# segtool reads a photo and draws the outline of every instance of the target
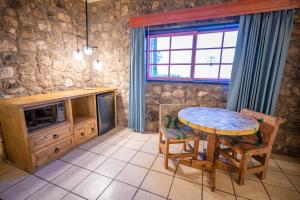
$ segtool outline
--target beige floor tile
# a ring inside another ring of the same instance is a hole
[[[126,164],[125,162],[109,158],[110,159],[105,160],[103,164],[98,167],[95,171],[96,172],[103,175],[113,178],[115,178],[125,166]]]
[[[292,175],[287,174],[288,177],[290,181],[291,181],[298,191],[299,193],[300,191],[300,176]]]
[[[118,149],[111,157],[112,158],[127,162],[129,162],[134,155],[135,155],[137,151],[135,150],[130,149],[122,147],[123,148]]]
[[[64,200],[84,200],[84,198],[80,197],[79,196],[72,193],[68,193],[63,199]]]
[[[259,200],[265,200],[269,199],[269,198],[265,189],[261,182],[259,182],[251,180],[246,180],[244,185],[239,186],[236,182],[237,181],[233,181],[234,187],[236,194],[237,195],[245,198]]]
[[[109,186],[104,192],[98,199],[99,200],[121,200],[119,199],[126,200],[131,200],[133,197],[137,189],[137,188],[134,187],[117,181],[113,181]]]
[[[133,200],[165,200],[165,198],[163,198],[157,195],[153,194],[149,192],[147,192],[143,190],[139,189],[135,196]]]
[[[133,132],[127,128],[122,128],[124,129],[119,130],[118,133],[115,134],[122,137],[130,138],[134,137],[136,133]]]
[[[300,196],[299,192],[283,188],[267,184],[265,184],[265,186],[272,200],[300,200]]]
[[[202,184],[202,170],[197,169],[187,166],[179,164],[177,168],[175,176],[181,178],[195,183]]]
[[[128,143],[128,138],[123,137],[115,135],[111,137],[105,142],[107,143],[115,145],[120,146],[124,145],[127,141]]]
[[[132,137],[132,139],[137,140],[143,142],[145,142],[149,140],[151,136],[151,134],[143,133],[145,134],[139,133],[135,133],[134,137]]]
[[[140,147],[142,148],[138,151],[140,151],[151,154],[156,155],[160,154],[159,153],[159,145],[154,144],[150,143],[148,143],[146,142],[143,147]]]
[[[300,175],[300,159],[298,158],[282,155],[276,154],[272,154],[271,156],[272,158],[285,173],[295,175]]]
[[[132,140],[127,141],[124,145],[124,147],[131,149],[138,150],[144,145],[144,142],[136,140],[130,139]]]
[[[68,191],[54,185],[50,183],[49,183],[42,188],[33,194],[27,199],[30,200],[49,200],[60,199],[64,197],[68,192]]]
[[[164,161],[163,157],[157,157],[152,166],[151,169],[156,171],[170,175],[174,175],[177,165],[177,161],[175,160],[169,159],[168,165],[168,169],[165,169],[164,166]]]
[[[192,199],[201,199],[202,191],[202,186],[198,184],[192,183],[181,179],[175,178],[171,187],[169,198],[173,200]]]
[[[0,175],[4,174],[5,173],[10,170],[14,169],[15,167],[2,161],[1,163],[0,161]]]
[[[237,200],[249,200],[247,198],[243,198],[243,197],[236,196]]]
[[[76,166],[72,166],[72,167],[59,176],[57,177],[52,181],[51,182],[67,190],[71,190],[84,179],[90,174],[90,171],[81,168]]]
[[[102,164],[107,158],[107,157],[97,154],[93,153],[89,153],[88,155],[77,163],[76,164],[76,165],[86,169],[89,170],[93,171],[94,170]]]
[[[267,172],[266,179],[262,182],[269,184],[285,188],[289,189],[296,190],[295,187],[294,187],[286,176],[286,175],[281,172],[279,172],[270,170]]]
[[[141,188],[145,190],[159,195],[165,197],[167,197],[169,190],[170,189],[173,177],[172,177],[168,175],[157,172],[150,170],[146,177],[141,186]]]
[[[92,173],[78,185],[71,191],[85,198],[93,200],[98,198],[98,197],[107,187],[111,182],[113,180],[111,179],[95,173]]]
[[[159,144],[159,134],[157,133],[153,134],[151,134],[151,136],[149,140],[147,141],[148,143]]]
[[[142,152],[137,152],[137,154],[131,159],[130,163],[140,166],[147,168],[150,168],[156,158],[156,156],[146,153]]]
[[[142,182],[148,171],[147,169],[140,167],[134,165],[128,164],[121,172],[116,178],[118,180],[129,184],[134,186],[139,187]]]
[[[270,170],[277,171],[281,171],[281,170],[277,164],[276,164],[272,158],[269,159],[268,169]]]
[[[217,171],[216,174],[216,189],[233,194],[234,194],[233,185],[232,186],[231,176],[228,174],[221,172]],[[209,187],[210,186],[210,182],[211,178],[210,173],[203,171],[203,183],[204,185]]]
[[[75,164],[85,157],[86,157],[89,152],[86,151],[82,149],[75,149],[73,150],[69,153],[59,159],[73,164]]]
[[[105,143],[94,140],[92,140],[88,142],[83,144],[80,146],[78,147],[81,149],[89,151],[93,151],[98,148],[104,144]]]
[[[53,180],[56,177],[61,174],[68,169],[72,167],[72,165],[63,161],[57,160],[43,167],[36,172],[35,175],[44,179],[48,181],[49,181]]]
[[[110,156],[119,149],[119,146],[114,145],[105,143],[106,144],[104,144],[98,148],[92,151],[94,152],[105,156],[108,157]]]
[[[15,168],[5,173],[0,176],[0,192],[1,192],[13,185],[25,178],[29,176],[30,175],[26,172],[22,170]]]
[[[203,200],[235,200],[235,196],[231,194],[226,193],[218,190],[215,190],[213,193],[209,187],[204,186],[203,189]]]
[[[47,184],[47,182],[35,176],[30,176],[26,178],[19,182],[15,185],[7,190],[0,194],[0,198],[4,200],[23,200]]]

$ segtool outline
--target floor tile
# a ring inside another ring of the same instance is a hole
[[[159,196],[143,190],[139,189],[135,196],[133,200],[165,200],[165,198]]]
[[[113,181],[100,197],[99,196],[98,200],[121,200],[119,199],[126,200],[131,200],[133,197],[137,189],[137,188],[134,187],[117,181]]]
[[[27,199],[30,200],[51,200],[60,199],[64,197],[68,192],[68,191],[54,185],[50,183],[49,183],[42,188],[33,194]]]
[[[2,161],[1,163],[0,161],[0,175],[1,175],[9,171],[10,170],[14,169],[15,167],[9,164]]]
[[[250,199],[261,200],[265,200],[269,199],[269,198],[265,189],[261,182],[259,182],[251,180],[246,180],[244,185],[238,185],[235,180],[233,182],[236,195]]]
[[[298,158],[282,155],[276,154],[272,154],[271,156],[272,158],[285,173],[293,175],[300,175],[300,159]]]
[[[96,172],[103,175],[113,178],[115,178],[125,166],[126,164],[125,162],[109,158],[110,159],[105,160],[103,164],[98,167],[95,171]]]
[[[56,177],[61,174],[68,169],[72,167],[72,165],[63,161],[57,160],[43,167],[36,172],[35,175],[44,179],[48,181],[49,181],[53,180]]]
[[[68,190],[71,190],[84,179],[90,174],[90,171],[81,168],[76,166],[72,166],[71,168],[66,171],[61,175],[57,177],[52,181],[51,182],[59,186]]]
[[[140,166],[147,168],[150,168],[156,158],[156,156],[146,153],[142,152],[137,152],[137,154],[131,159],[130,163]]]
[[[267,184],[265,184],[265,186],[272,200],[300,200],[300,196],[299,192],[283,188]]]
[[[144,133],[135,133],[134,137],[131,138],[134,140],[139,140],[137,141],[145,142],[150,139],[151,135],[146,133],[142,134]]]
[[[201,185],[186,181],[181,179],[175,178],[171,187],[169,198],[173,200],[192,199],[201,199],[202,191],[202,187]]]
[[[81,149],[89,151],[93,151],[98,148],[104,144],[105,143],[94,140],[92,140],[88,142],[83,144],[80,146],[78,147]]]
[[[234,192],[232,183],[230,175],[222,172],[217,171],[216,174],[216,189],[226,192],[234,194]],[[210,173],[209,173],[205,171],[203,173],[203,184],[209,187],[210,186],[210,182],[211,178]]]
[[[169,159],[168,165],[168,169],[165,169],[164,166],[164,161],[163,157],[157,157],[155,161],[154,162],[153,166],[150,168],[155,171],[156,171],[170,175],[174,175],[177,165],[177,161],[175,160]]]
[[[295,187],[294,187],[286,176],[286,175],[281,172],[278,172],[270,170],[267,173],[265,180],[263,180],[263,182],[269,184],[285,188],[289,189],[296,190]]]
[[[175,176],[181,178],[195,183],[202,184],[202,170],[197,169],[187,166],[180,164],[179,164],[177,168]]]
[[[17,168],[15,168],[5,173],[0,176],[0,192],[1,192],[13,185],[25,178],[29,176],[30,175],[26,172]]]
[[[144,142],[143,142],[136,140],[130,139],[132,140],[127,141],[124,145],[124,147],[131,149],[138,150],[144,145]]]
[[[137,151],[130,149],[122,147],[123,148],[118,149],[111,157],[112,158],[127,162],[129,162],[134,155],[135,155]]]
[[[134,137],[136,133],[133,132],[127,128],[124,128],[117,133],[115,134],[122,137],[130,138]]]
[[[271,157],[269,160],[268,169],[270,170],[277,171],[281,171],[281,169],[279,167]]]
[[[98,197],[107,187],[110,183],[111,183],[112,179],[106,177],[95,173],[92,173],[84,180],[77,186],[71,191],[85,198],[93,200],[98,198]]]
[[[4,200],[23,200],[47,184],[47,182],[35,176],[30,176],[26,178],[19,182],[15,185],[7,190],[0,194],[0,198]]]
[[[289,179],[296,188],[298,191],[299,193],[300,191],[300,176],[292,175],[287,174],[287,175]]]
[[[173,177],[172,177],[168,175],[157,172],[150,170],[146,177],[141,186],[141,188],[150,192],[160,195],[160,196],[167,197],[169,190],[170,189]]]
[[[73,164],[75,164],[85,157],[89,152],[86,151],[82,149],[75,149],[73,150],[69,153],[59,159]]]
[[[103,155],[107,157],[111,156],[115,151],[117,151],[118,148],[119,150],[119,146],[114,145],[105,143],[106,144],[104,144],[98,148],[97,147],[94,151],[93,149],[93,152]]]
[[[117,136],[113,136],[106,141],[106,143],[112,144],[114,145],[121,146],[125,144],[127,141],[128,143],[128,138],[123,137],[119,136],[115,135]]]
[[[213,193],[209,187],[205,187],[204,185],[203,190],[203,199],[206,200],[235,200],[235,196],[218,190],[215,190]]]
[[[122,182],[124,182],[134,186],[139,187],[142,182],[148,171],[147,169],[140,167],[134,165],[128,164],[121,172],[116,178],[118,180]]]
[[[94,170],[102,164],[107,158],[107,157],[97,154],[93,153],[89,153],[88,155],[77,163],[76,164],[76,165],[86,169],[89,170],[93,171]]]
[[[159,145],[154,144],[150,143],[148,143],[146,142],[143,147],[140,147],[142,148],[138,151],[140,151],[151,154],[156,155],[160,154],[159,153]]]
[[[64,200],[84,200],[84,198],[79,197],[79,196],[72,193],[68,193],[63,199]]]
[[[151,136],[149,140],[147,140],[147,143],[159,144],[159,134],[157,133],[155,134],[151,134]]]

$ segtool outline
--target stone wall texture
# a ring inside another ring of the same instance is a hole
[[[85,35],[85,8],[84,1],[78,0],[0,0],[0,98],[6,98],[19,95],[28,95],[56,90],[62,90],[76,87],[93,86],[114,86],[118,88],[118,106],[119,112],[118,119],[120,126],[127,126],[129,86],[130,42],[130,29],[127,22],[131,16],[169,11],[184,8],[188,8],[231,1],[231,0],[104,0],[89,4],[90,34],[90,43],[99,47],[99,57],[103,65],[102,70],[95,70],[92,65],[97,56],[95,51],[90,59],[85,59],[81,62],[74,61],[72,55],[76,47],[76,35]],[[300,152],[300,130],[299,89],[300,78],[299,74],[300,22],[298,9],[295,19],[295,23],[279,99],[277,107],[278,115],[287,118],[287,123],[281,128],[275,145],[274,151],[285,153],[296,154]],[[185,103],[205,105],[225,108],[228,86],[220,85],[165,83],[147,83],[146,100],[147,113],[146,122],[147,130],[157,131],[158,105],[162,103]],[[80,47],[84,46],[84,41],[79,40]]]

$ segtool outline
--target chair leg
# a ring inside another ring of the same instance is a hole
[[[169,154],[169,142],[167,139],[165,142],[164,148],[165,146],[165,150],[164,153],[165,151],[164,158],[164,168],[167,169],[168,169],[168,162],[169,156],[168,158]]]
[[[160,155],[162,152],[160,144],[162,143],[162,133],[163,132],[159,131],[159,151]]]
[[[247,154],[242,154],[241,162],[240,166],[240,170],[238,179],[238,183],[239,185],[243,185],[245,181],[245,177],[246,177],[249,157]]]
[[[183,151],[187,151],[186,145],[187,146],[185,142],[184,141],[182,149]]]
[[[194,154],[193,159],[197,159],[199,151],[199,140],[194,140],[194,146],[193,150]]]
[[[263,156],[263,160],[262,165],[264,165],[264,169],[263,171],[259,173],[259,177],[262,181],[263,180],[266,178],[267,168],[268,170],[268,165],[270,154],[264,154]]]
[[[215,191],[215,187],[216,183],[215,185],[216,179],[216,172],[215,161],[212,166],[211,175],[211,191],[215,192],[213,191]]]

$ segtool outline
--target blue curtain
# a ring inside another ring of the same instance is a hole
[[[252,110],[269,114],[274,114],[282,77],[292,28],[292,24],[294,12],[293,10],[289,10],[285,11],[281,11],[257,14],[241,16],[240,19],[240,26],[237,43],[228,96],[227,104],[227,108],[231,110],[240,111],[241,108],[247,108]]]
[[[136,132],[144,132],[145,128],[145,81],[146,76],[145,67],[145,32],[144,28],[134,28],[131,32],[131,44],[130,67],[130,90],[129,99],[128,122],[128,128],[129,128]]]

